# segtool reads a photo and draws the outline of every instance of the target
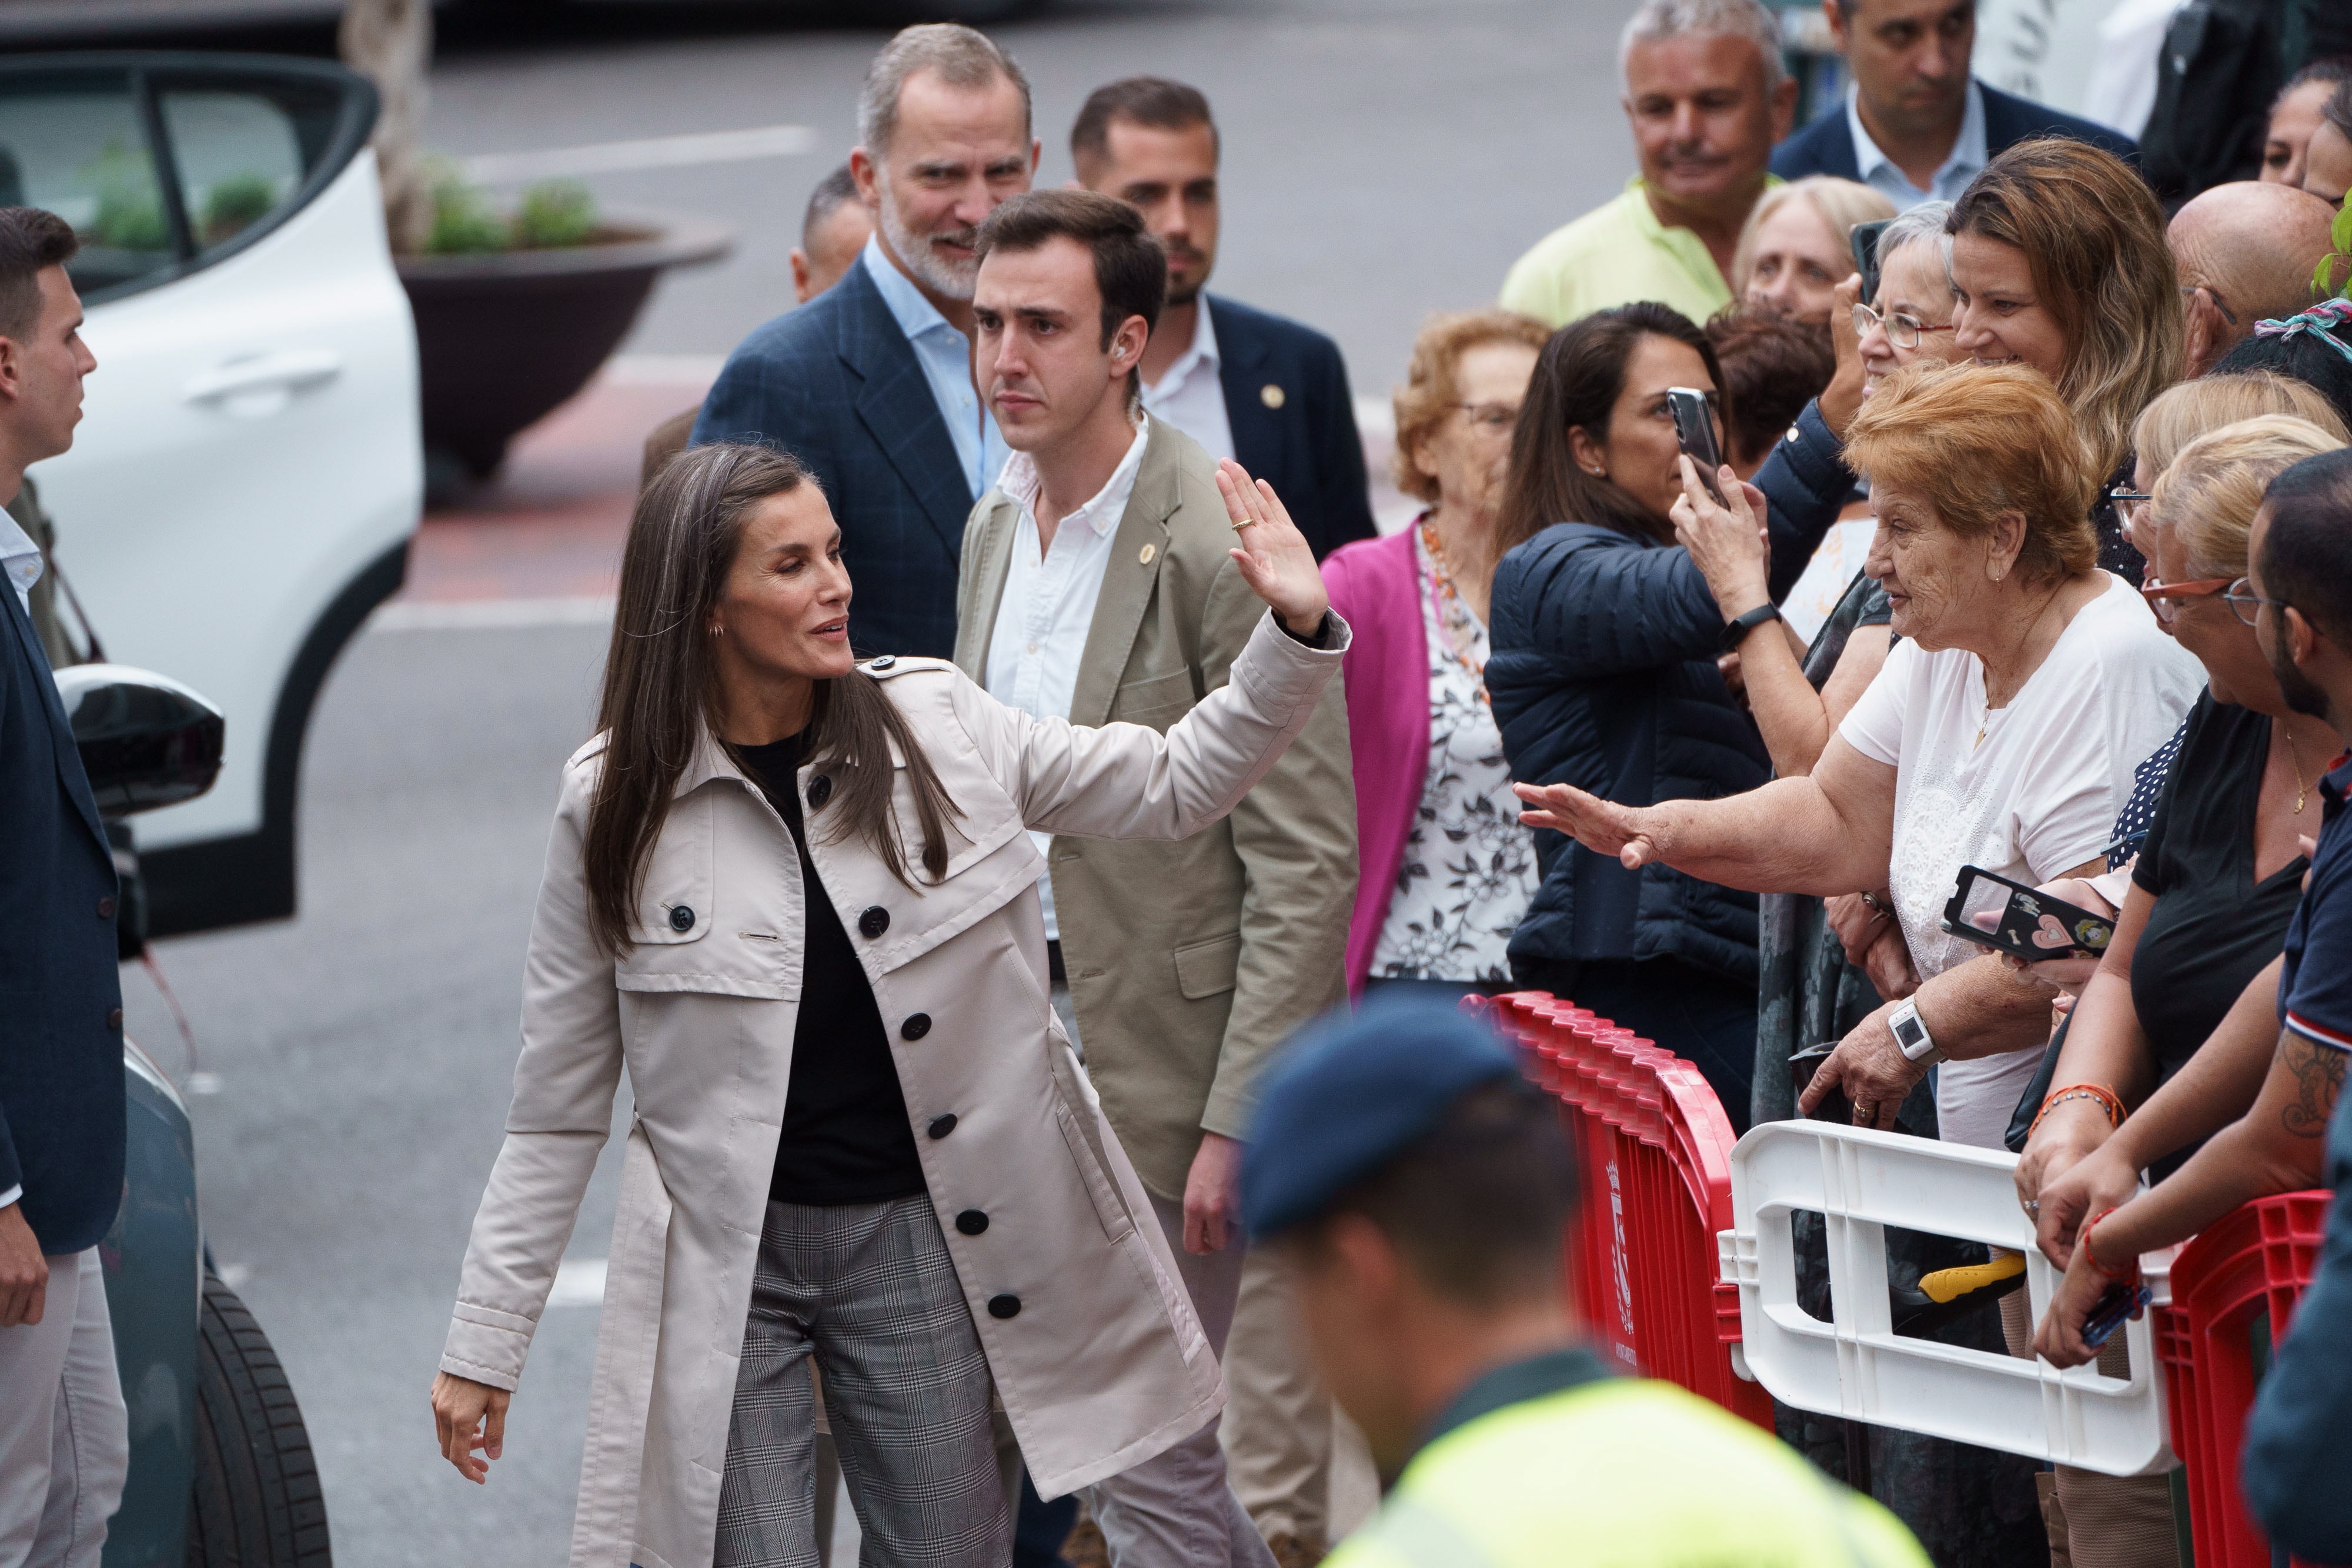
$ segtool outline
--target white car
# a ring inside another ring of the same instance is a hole
[[[387,243],[370,137],[379,103],[369,83],[338,66],[280,57],[124,52],[0,59],[0,204],[44,206],[72,222],[84,246],[68,268],[88,308],[84,337],[98,360],[72,451],[31,470],[58,536],[54,562],[109,659],[164,672],[205,695],[226,716],[226,760],[212,793],[142,819],[137,836],[153,936],[293,914],[297,784],[306,725],[329,666],[371,611],[400,586],[424,495],[415,328]]]

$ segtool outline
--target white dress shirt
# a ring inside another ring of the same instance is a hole
[[[1980,87],[1972,77],[1968,85],[1963,120],[1951,152],[1931,177],[1930,189],[1923,191],[1874,143],[1865,130],[1858,110],[1858,88],[1850,84],[1845,110],[1862,182],[1885,195],[1900,212],[1932,200],[1956,201],[1989,160],[1984,99]]]
[[[1009,453],[994,422],[972,385],[970,338],[956,329],[882,253],[878,240],[870,236],[860,259],[915,353],[954,445],[971,497],[975,501],[995,484]]]
[[[10,515],[0,509],[0,575],[5,575],[15,590],[29,616],[29,592],[44,572],[44,560],[38,547]]]
[[[1199,295],[1192,339],[1189,347],[1155,384],[1142,388],[1142,401],[1149,414],[1162,419],[1198,443],[1214,461],[1232,458],[1235,451],[1221,380],[1221,359],[1207,295]]]
[[[1150,417],[1140,420],[1131,444],[1099,493],[1059,521],[1050,549],[1043,550],[1034,510],[1041,486],[1035,465],[1026,453],[1013,454],[996,486],[1019,507],[1011,558],[984,664],[985,688],[995,697],[1034,716],[1069,718],[1087,636],[1117,531],[1136,481],[1150,431]],[[1059,939],[1049,874],[1038,882],[1047,937]],[[1040,855],[1046,854],[1052,835],[1032,831]]]

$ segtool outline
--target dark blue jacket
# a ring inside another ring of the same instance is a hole
[[[861,261],[819,298],[754,329],[731,355],[704,402],[689,443],[761,441],[793,453],[814,472],[842,530],[845,563],[853,580],[850,640],[860,655],[891,653],[952,658],[962,526],[974,502],[956,448],[912,347]]]
[[[1750,716],[1734,702],[1716,665],[1726,622],[1688,552],[1591,524],[1562,522],[1504,555],[1494,580],[1486,685],[1512,775],[1521,782],[1568,783],[1623,805],[1728,796],[1759,787],[1771,777],[1768,753]],[[1552,831],[1536,835],[1542,883],[1507,947],[1513,963],[1676,956],[1731,980],[1757,980],[1757,898],[1654,863],[1635,873]],[[1756,478],[1769,504],[1772,594],[1787,593],[1852,492],[1853,480],[1816,407],[1810,404]]]
[[[1220,378],[1237,461],[1254,476],[1268,481],[1320,559],[1341,545],[1375,536],[1360,442],[1342,356],[1333,340],[1302,324],[1213,295],[1210,302],[1220,359]]]
[[[48,664],[14,587],[0,576],[0,1194],[22,1185],[22,1213],[47,1255],[77,1253],[99,1243],[121,1206],[124,1178],[125,1094],[115,910],[118,889],[113,860]]]
[[[2326,1178],[2335,1191],[2319,1267],[2263,1379],[2246,1431],[2242,1466],[2243,1497],[2274,1544],[2311,1563],[2352,1563],[2352,1489],[2345,1485],[2345,1455],[2352,1449],[2352,1095],[2342,1095],[2331,1123]]]
[[[2137,166],[2137,144],[2116,131],[2005,92],[1979,81],[1984,99],[1988,157],[1995,156],[2017,142],[2045,136],[2064,136],[2102,148]],[[1769,162],[1772,172],[1788,181],[1817,173],[1859,181],[1858,156],[1847,117],[1843,95],[1839,96],[1827,114],[1778,145]]]

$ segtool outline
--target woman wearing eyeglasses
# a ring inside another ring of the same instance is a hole
[[[2145,593],[2175,639],[2205,665],[2210,685],[2190,714],[2105,955],[2082,987],[2047,1098],[2015,1176],[2044,1253],[2064,1267],[2084,1218],[2131,1198],[2144,1169],[2160,1180],[2179,1167],[2206,1138],[2251,1106],[2275,1052],[2275,967],[2306,865],[2296,840],[2316,834],[2320,802],[2315,782],[2345,743],[2322,719],[2292,710],[2252,629],[2259,605],[2244,583],[2248,534],[2269,481],[2297,461],[2346,445],[2342,424],[2271,414],[2226,426],[2191,443],[2164,473],[2135,526],[2152,565]]]
[[[1394,478],[1400,489],[1427,504],[1404,531],[1345,546],[1322,563],[1327,590],[1358,633],[1344,667],[1362,863],[1345,961],[1351,996],[1370,986],[1415,985],[1491,990],[1509,979],[1505,947],[1538,882],[1531,834],[1520,825],[1485,685],[1490,587],[1500,551],[1496,518],[1515,428],[1548,329],[1532,319],[1496,309],[1433,316],[1419,332],[1404,384],[1395,392]]]

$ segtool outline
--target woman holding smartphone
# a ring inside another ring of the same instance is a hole
[[[1671,393],[1678,388],[1713,403],[1721,382],[1713,349],[1697,328],[1664,306],[1644,303],[1593,313],[1554,334],[1540,354],[1516,433],[1496,533],[1507,552],[1494,580],[1486,686],[1513,778],[1522,782],[1566,781],[1627,803],[1748,791],[1770,777],[1767,747],[1717,667],[1719,654],[1752,632],[1780,637],[1769,601],[1728,627],[1696,564],[1676,542],[1669,512],[1683,489],[1683,467]],[[1757,1006],[1756,903],[1752,894],[1661,867],[1633,873],[1546,833],[1537,842],[1541,884],[1507,948],[1515,982],[1568,996],[1698,1065],[1738,1127],[1748,1123]],[[1853,481],[1820,414],[1810,409],[1749,486],[1738,485],[1772,534],[1768,580],[1785,592],[1845,500]]]

